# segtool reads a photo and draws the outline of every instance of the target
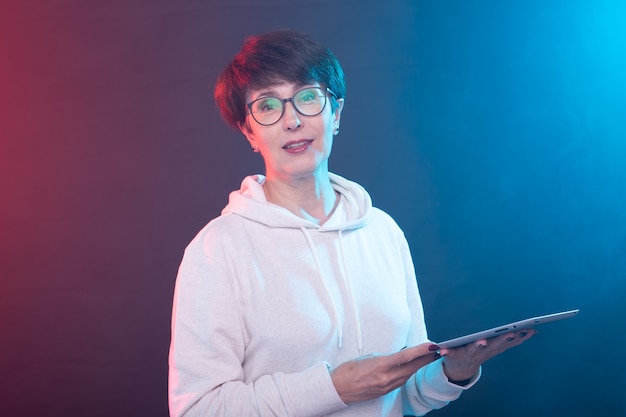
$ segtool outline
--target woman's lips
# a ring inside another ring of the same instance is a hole
[[[290,153],[297,153],[305,151],[313,141],[312,139],[303,139],[301,140],[297,140],[288,142],[288,143],[283,146],[283,149]]]

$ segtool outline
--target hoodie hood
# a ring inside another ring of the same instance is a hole
[[[236,214],[253,221],[277,228],[319,229],[321,231],[340,231],[360,228],[368,222],[372,209],[371,198],[365,189],[358,184],[333,173],[329,173],[331,184],[334,190],[339,193],[340,199],[337,208],[330,218],[321,226],[297,216],[283,208],[267,201],[262,185],[265,181],[265,176],[260,174],[248,176],[242,181],[241,188],[230,193],[228,205],[222,210],[222,215],[230,213]]]

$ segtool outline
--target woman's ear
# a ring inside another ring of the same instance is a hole
[[[251,130],[246,122],[239,124],[239,128],[242,133],[246,138],[251,146],[254,152],[259,152],[259,150]]]
[[[339,118],[345,102],[345,99],[341,98],[340,99],[336,99],[336,103],[337,103],[335,110],[334,109],[335,116],[337,119]]]
[[[250,131],[249,125],[248,125],[247,121],[243,121],[245,122],[238,123],[238,127],[240,131],[245,135],[243,136],[247,136],[247,135]]]
[[[334,110],[333,116],[334,120],[333,121],[333,131],[337,134],[339,130],[339,129],[341,114],[344,104],[344,100],[343,98],[341,99],[337,99],[336,102],[337,102],[336,107]]]

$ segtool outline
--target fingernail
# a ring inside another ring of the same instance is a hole
[[[527,335],[527,332],[520,332],[519,335],[521,337],[523,337]]]
[[[429,352],[430,351],[433,352],[438,350],[441,348],[438,345],[434,344],[433,344],[428,347]]]
[[[508,342],[510,342],[514,340],[514,337],[509,337],[505,340]]]
[[[407,348],[407,346],[405,346],[400,350],[403,350]]]

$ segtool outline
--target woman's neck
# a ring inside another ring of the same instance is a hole
[[[268,179],[264,182],[263,187],[268,202],[282,207],[288,210],[297,216],[321,225],[331,216],[339,200],[339,195],[333,189],[328,176],[321,178],[311,177],[295,181],[284,181],[280,179]]]

